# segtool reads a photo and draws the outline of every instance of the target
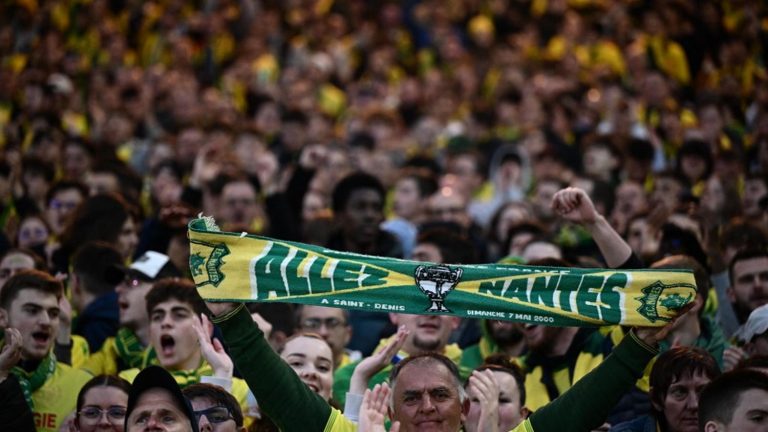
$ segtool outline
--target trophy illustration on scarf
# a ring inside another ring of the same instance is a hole
[[[444,265],[429,266],[419,265],[414,272],[415,281],[420,290],[430,299],[431,305],[424,311],[433,312],[451,312],[444,304],[445,298],[456,286],[460,281],[463,271],[461,268],[452,269]]]

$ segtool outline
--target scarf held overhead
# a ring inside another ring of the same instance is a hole
[[[189,227],[191,273],[201,296],[209,301],[261,302],[287,302],[373,311],[418,314],[446,314],[464,317],[505,320],[560,326],[594,326],[618,324],[632,326],[662,326],[676,315],[676,311],[695,299],[696,289],[692,273],[687,270],[624,270],[541,267],[493,264],[481,265],[442,265],[341,252],[315,246],[238,233],[220,232],[211,218],[204,217],[190,222]]]

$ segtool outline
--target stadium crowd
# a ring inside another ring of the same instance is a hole
[[[407,431],[768,431],[768,5],[750,0],[122,0],[9,0],[0,9],[0,327],[4,329],[0,359],[0,424],[4,430]],[[663,328],[555,327],[449,316],[390,314],[301,305],[206,303],[198,294],[189,272],[188,221],[199,214],[213,216],[224,231],[245,232],[364,254],[450,264],[500,263],[557,267],[691,269],[699,291],[691,306]]]

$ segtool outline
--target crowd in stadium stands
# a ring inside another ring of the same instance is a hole
[[[768,4],[755,0],[9,0],[0,5],[0,329],[0,429],[12,431],[174,430],[187,431],[593,431],[768,431]],[[450,264],[500,263],[562,267],[692,269],[699,295],[674,321],[661,328],[557,327],[447,316],[390,314],[301,305],[205,303],[190,278],[187,222],[199,214],[212,216],[222,228],[365,254]]]

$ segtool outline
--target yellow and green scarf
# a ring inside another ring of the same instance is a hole
[[[17,378],[22,389],[26,401],[31,410],[34,410],[34,403],[32,395],[39,388],[54,374],[56,367],[56,358],[52,351],[47,356],[43,358],[39,365],[33,371],[29,372],[18,366],[13,367],[11,371]]]
[[[190,221],[188,234],[190,241],[190,270],[201,296],[208,301],[261,302],[287,302],[373,311],[418,314],[448,314],[462,317],[507,320],[557,326],[599,326],[604,325],[663,326],[683,307],[695,299],[696,289],[692,273],[687,270],[622,270],[543,267],[495,264],[477,265],[441,265],[335,251],[320,247],[241,233],[220,232],[211,217]]]
[[[151,363],[156,358],[156,354],[153,348],[145,348],[141,343],[136,335],[129,329],[125,327],[120,327],[115,337],[115,345],[116,351],[121,361],[129,368],[143,367]]]

